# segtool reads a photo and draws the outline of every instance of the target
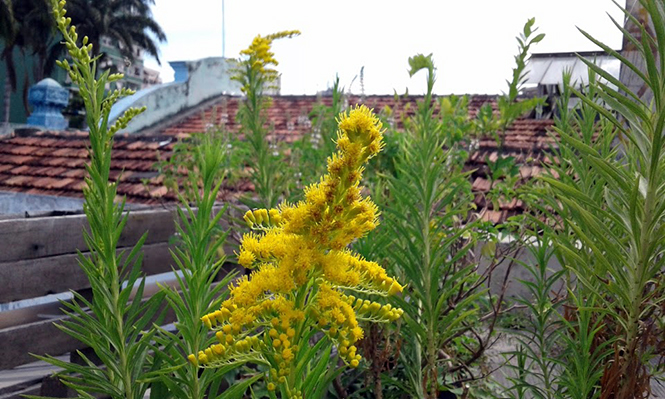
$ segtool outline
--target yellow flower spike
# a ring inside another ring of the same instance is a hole
[[[297,204],[281,204],[278,209],[259,209],[245,213],[244,219],[257,232],[245,234],[238,252],[239,263],[247,268],[254,267],[250,275],[239,278],[229,287],[230,295],[220,309],[203,320],[207,327],[220,326],[217,334],[218,346],[213,345],[209,354],[203,353],[198,357],[209,362],[222,363],[240,356],[270,363],[269,380],[276,390],[279,383],[296,398],[297,386],[291,386],[287,381],[293,381],[292,364],[304,337],[317,328],[338,344],[338,351],[348,366],[357,367],[360,361],[355,344],[365,336],[358,322],[357,312],[367,318],[385,322],[398,318],[401,313],[396,309],[349,295],[347,289],[368,294],[375,292],[397,294],[404,288],[378,264],[364,259],[348,249],[349,244],[377,226],[379,211],[370,198],[364,198],[360,184],[365,162],[382,148],[382,125],[367,107],[360,106],[340,115],[336,152],[328,159],[328,174],[305,190],[305,199]],[[252,59],[248,65],[266,69],[275,64],[270,48],[272,38],[258,36],[244,54]]]

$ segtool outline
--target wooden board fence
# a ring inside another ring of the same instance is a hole
[[[62,216],[8,219],[0,219],[0,304],[15,301],[42,297],[49,294],[76,291],[84,295],[89,294],[89,284],[78,264],[78,251],[83,251],[83,255],[87,257],[83,233],[87,223],[84,215],[67,215]],[[45,304],[37,301],[33,305],[17,310],[0,312],[0,372],[35,361],[28,353],[59,355],[82,348],[82,344],[56,329],[53,322],[63,318],[58,302]],[[118,251],[127,253],[147,230],[148,235],[143,248],[142,270],[147,277],[172,271],[173,262],[169,251],[176,231],[175,209],[132,210],[120,239]],[[25,386],[35,382],[28,381],[17,385],[13,394],[10,387],[0,388],[0,399],[17,397],[18,392],[25,393]],[[154,283],[146,287],[146,298],[159,289]],[[232,253],[233,245],[228,243],[225,249],[227,253]],[[167,318],[167,323],[175,319],[171,313]],[[172,278],[165,283],[174,283]]]

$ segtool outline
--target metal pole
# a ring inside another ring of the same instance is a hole
[[[225,0],[222,0],[222,48],[222,57],[225,58]]]

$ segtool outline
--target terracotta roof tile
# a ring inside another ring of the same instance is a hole
[[[226,96],[219,99],[212,105],[181,120],[152,135],[116,136],[110,178],[119,179],[118,194],[127,196],[127,202],[154,204],[176,200],[176,196],[162,185],[164,177],[158,174],[154,164],[159,159],[168,159],[177,141],[221,124],[230,132],[238,134],[237,112],[240,98]],[[45,132],[26,137],[13,137],[0,139],[0,190],[46,195],[81,197],[86,173],[85,166],[87,159],[87,132]],[[547,152],[553,142],[547,131],[553,122],[545,120],[519,119],[506,131],[504,145],[500,151],[494,138],[485,138],[478,141],[478,150],[471,155],[464,170],[470,172],[475,201],[481,209],[480,216],[495,223],[503,221],[507,217],[521,212],[524,204],[514,200],[499,204],[501,209],[496,210],[484,199],[489,187],[487,159],[494,161],[501,155],[514,157],[520,168],[520,179],[528,179],[541,173],[540,162],[548,159]],[[317,104],[331,105],[331,97],[301,96],[278,96],[273,99],[272,105],[267,111],[269,123],[273,128],[271,138],[289,143],[315,130],[310,115]],[[415,113],[416,101],[423,97],[409,96],[396,102],[394,96],[368,96],[362,101],[360,97],[352,96],[346,99],[349,105],[363,102],[378,111],[391,107],[393,115],[386,120],[401,129],[401,116]],[[469,115],[475,115],[483,104],[488,104],[496,111],[496,99],[491,96],[471,96],[469,103]],[[254,190],[250,182],[242,181],[234,187],[240,192]]]

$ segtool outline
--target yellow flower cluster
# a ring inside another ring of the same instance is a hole
[[[314,329],[322,331],[337,345],[340,356],[352,367],[357,367],[361,358],[354,344],[364,336],[358,321],[392,322],[401,316],[402,310],[346,295],[348,291],[387,296],[400,293],[403,287],[378,264],[364,259],[346,248],[350,243],[376,227],[378,212],[371,199],[362,197],[359,185],[364,164],[382,149],[382,127],[380,122],[366,106],[359,106],[340,116],[337,143],[338,150],[328,161],[328,174],[315,184],[306,189],[305,200],[293,205],[284,204],[278,209],[249,211],[245,216],[247,223],[260,234],[245,233],[238,255],[239,264],[253,270],[250,277],[241,277],[230,289],[230,297],[222,305],[221,309],[202,318],[206,326],[217,331],[218,343],[189,359],[197,364],[214,367],[239,354],[255,354],[261,351],[261,359],[271,364],[269,388],[283,383],[288,387],[293,364],[301,345],[310,345],[298,340]]]
[[[261,73],[267,81],[274,81],[277,77],[277,72],[269,66],[277,66],[278,62],[274,57],[274,53],[271,51],[272,41],[283,38],[289,38],[300,35],[300,31],[295,30],[279,32],[265,36],[257,35],[253,40],[251,44],[248,48],[241,51],[241,55],[247,56],[247,59],[242,62],[252,71]],[[238,80],[243,80],[242,75],[248,71],[239,70]]]

